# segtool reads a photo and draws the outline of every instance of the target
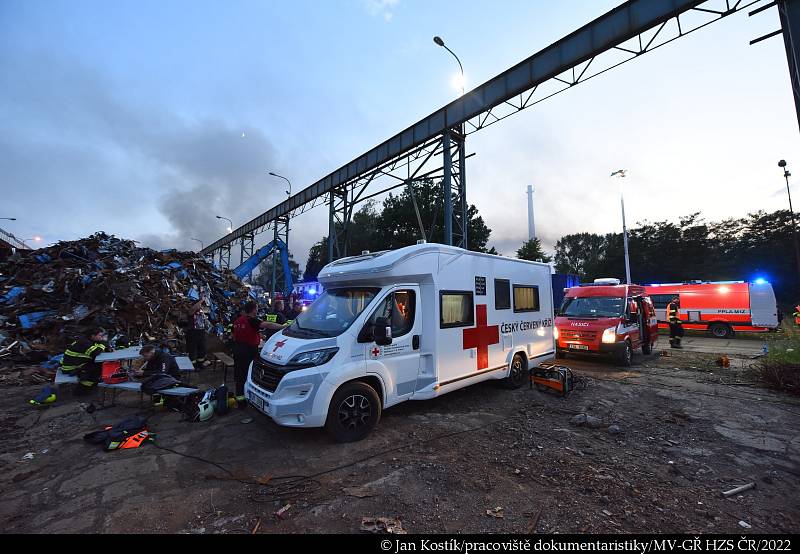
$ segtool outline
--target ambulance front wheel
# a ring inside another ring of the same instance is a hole
[[[514,356],[512,360],[508,375],[502,382],[503,387],[509,389],[519,389],[524,383],[527,370],[527,364],[525,358],[519,353]]]
[[[376,427],[381,415],[381,401],[376,391],[365,382],[355,381],[345,384],[337,390],[331,401],[326,422],[326,430],[336,442],[355,442],[363,439]]]

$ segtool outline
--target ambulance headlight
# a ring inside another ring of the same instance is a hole
[[[602,336],[602,342],[607,344],[616,342],[616,327],[611,327],[604,330]]]
[[[289,362],[290,365],[304,365],[317,366],[327,363],[338,352],[338,348],[329,348],[306,352],[295,355]]]
[[[558,328],[554,327],[553,330],[553,334],[554,340],[558,340],[559,338],[559,333]]]

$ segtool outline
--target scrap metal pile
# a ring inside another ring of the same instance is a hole
[[[103,326],[109,333],[109,337],[126,337],[132,342],[180,342],[189,317],[188,310],[204,293],[209,302],[208,319],[213,327],[210,331],[222,334],[224,325],[232,320],[240,300],[247,296],[247,290],[233,272],[216,270],[209,262],[193,253],[171,250],[158,252],[103,233],[98,233],[84,239],[59,244],[27,253],[16,253],[0,263],[0,362],[44,362],[62,351],[70,341],[87,334],[92,327]]]

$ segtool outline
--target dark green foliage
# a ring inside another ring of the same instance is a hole
[[[548,263],[552,261],[552,257],[544,253],[542,249],[541,242],[538,238],[534,238],[527,241],[518,249],[516,254],[518,259]]]
[[[750,280],[759,276],[767,277],[772,283],[780,301],[795,302],[800,296],[800,290],[793,249],[790,214],[785,209],[771,213],[757,212],[742,218],[706,223],[698,213],[683,217],[676,223],[664,221],[640,223],[629,231],[629,249],[632,281],[639,283],[680,282],[696,279],[705,280]],[[557,242],[555,259],[557,272],[578,273],[584,281],[600,277],[617,277],[624,280],[623,242],[621,232],[602,235],[587,233],[565,235]]]

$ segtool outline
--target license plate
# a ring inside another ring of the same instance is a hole
[[[265,412],[265,404],[267,408],[269,403],[265,403],[265,401],[259,397],[253,394],[251,394],[249,399],[251,403],[258,409],[263,412]]]
[[[584,350],[588,350],[589,348],[589,346],[587,345],[575,344],[570,344],[569,347],[571,349]]]

